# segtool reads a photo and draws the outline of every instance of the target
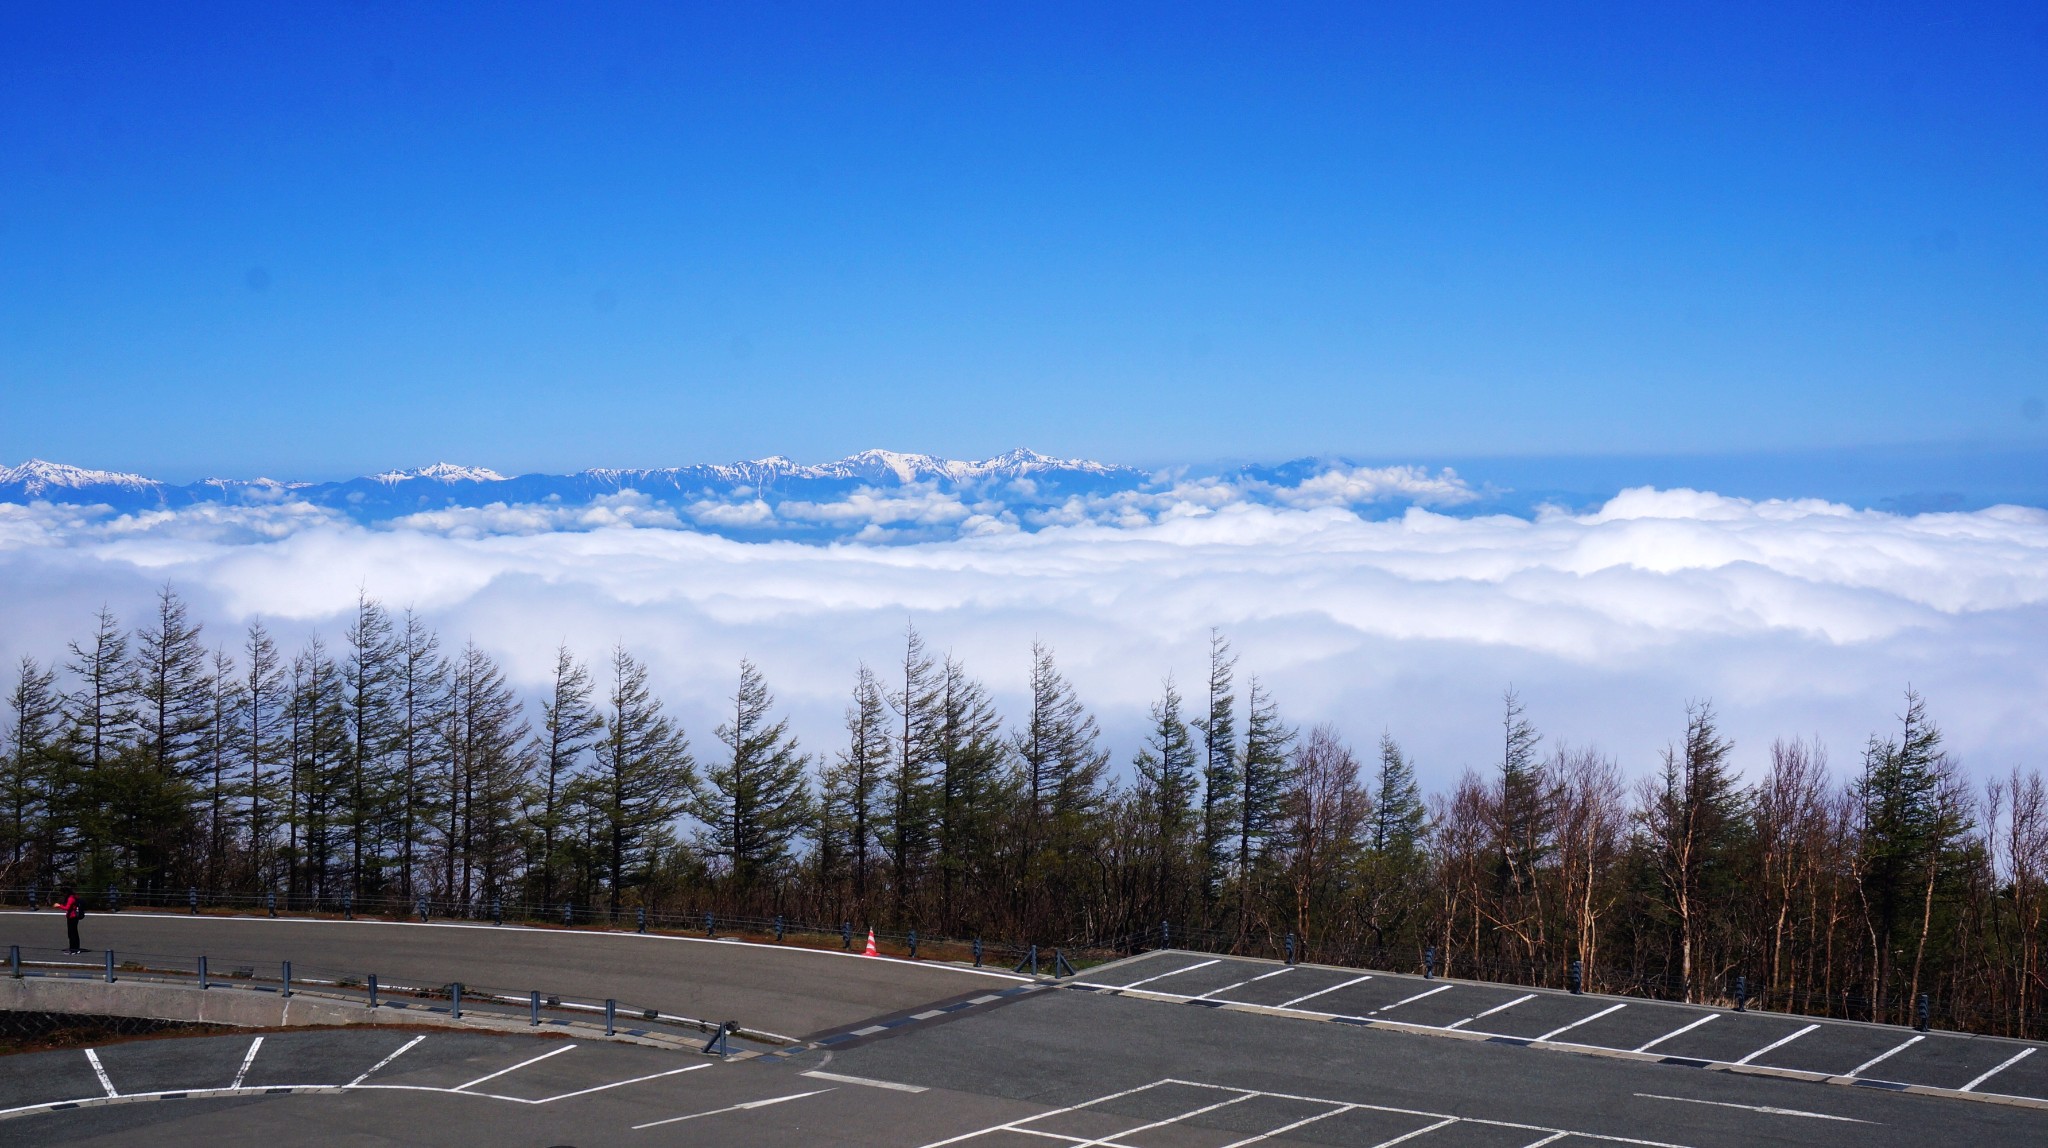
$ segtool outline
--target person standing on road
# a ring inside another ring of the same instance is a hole
[[[65,953],[75,954],[83,951],[79,936],[79,921],[83,915],[83,909],[73,888],[67,886],[64,890],[65,898],[55,903],[55,907],[64,912],[66,922],[68,946]]]

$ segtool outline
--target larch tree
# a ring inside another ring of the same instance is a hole
[[[1183,701],[1170,674],[1163,683],[1161,697],[1151,705],[1146,741],[1131,763],[1138,779],[1138,798],[1153,876],[1148,917],[1165,917],[1181,907],[1175,893],[1186,885],[1188,864],[1197,827],[1195,802],[1201,781],[1195,745],[1182,711]]]
[[[1204,711],[1192,724],[1202,735],[1202,818],[1201,833],[1202,887],[1204,902],[1213,904],[1231,867],[1240,794],[1234,713],[1236,700],[1232,685],[1236,660],[1220,631],[1210,631],[1209,665]]]
[[[1005,781],[1008,747],[1002,735],[1001,718],[985,686],[968,675],[960,661],[948,656],[942,662],[936,737],[943,789],[939,821],[940,910],[942,919],[954,920],[963,885],[984,892],[992,892],[1002,813],[1010,797]]]
[[[537,800],[526,816],[537,832],[538,851],[532,867],[540,876],[536,889],[543,904],[555,903],[556,883],[562,864],[562,832],[568,817],[564,794],[580,774],[587,754],[604,731],[604,720],[592,703],[593,681],[587,666],[576,660],[566,644],[558,647],[548,694],[542,701],[540,730],[534,749],[539,763]]]
[[[834,879],[839,868],[844,868],[855,905],[865,912],[870,900],[870,864],[880,823],[883,777],[892,759],[891,719],[884,689],[873,671],[863,663],[858,669],[852,698],[845,712],[846,744],[824,775],[821,790],[819,837],[822,863],[831,871],[827,879]]]
[[[888,700],[896,716],[895,759],[888,777],[889,817],[880,841],[892,861],[892,891],[900,912],[918,895],[936,843],[939,784],[935,732],[939,686],[935,662],[914,626],[906,630],[905,648],[900,670],[900,686],[890,691]]]
[[[451,669],[440,653],[438,635],[409,607],[396,628],[393,684],[396,747],[397,837],[396,863],[400,895],[410,900],[416,896],[416,884],[422,869],[421,842],[433,816],[431,775],[447,705]]]
[[[595,816],[611,914],[617,914],[625,887],[649,880],[656,860],[649,842],[683,809],[697,774],[684,732],[663,712],[662,703],[650,693],[646,668],[619,645],[611,657],[612,682],[606,697],[604,733],[595,746],[593,768],[577,789]]]
[[[380,829],[387,823],[386,811],[391,805],[386,766],[397,738],[397,717],[394,693],[397,665],[397,651],[390,616],[381,604],[359,591],[355,611],[343,635],[348,650],[342,664],[349,737],[349,761],[346,824],[350,888],[357,894],[379,890],[383,881],[378,849]]]
[[[251,875],[259,887],[274,889],[279,877],[273,867],[274,809],[278,802],[279,787],[276,767],[290,749],[280,736],[281,713],[288,701],[285,669],[274,639],[260,622],[250,624],[244,639],[243,730],[238,742],[244,757],[247,805],[246,821]]]
[[[810,795],[806,772],[808,760],[788,731],[788,719],[773,720],[774,699],[759,668],[742,658],[738,688],[731,700],[731,719],[718,725],[715,735],[728,751],[718,765],[707,768],[695,789],[688,811],[705,826],[700,841],[705,854],[724,859],[735,890],[751,891],[787,861],[790,844],[810,818]]]
[[[1276,701],[1255,676],[1248,681],[1245,737],[1239,763],[1238,823],[1236,836],[1239,891],[1238,929],[1241,937],[1249,927],[1251,902],[1259,874],[1285,816],[1287,797],[1293,781],[1289,751],[1297,735],[1280,720]]]

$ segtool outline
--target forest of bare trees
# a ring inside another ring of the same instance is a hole
[[[1378,732],[1361,751],[1336,726],[1292,727],[1279,701],[1214,634],[1205,674],[1191,687],[1166,679],[1135,752],[1116,758],[1048,648],[1033,647],[1025,710],[1004,715],[969,667],[908,631],[899,658],[852,668],[843,736],[830,746],[799,747],[758,667],[742,661],[713,731],[684,731],[640,660],[623,646],[586,659],[564,648],[544,689],[524,697],[478,644],[446,645],[417,615],[362,598],[331,647],[316,636],[287,652],[261,624],[219,641],[168,587],[133,629],[105,610],[56,658],[23,657],[9,697],[0,816],[1,886],[168,893],[189,888],[277,892],[289,905],[386,898],[705,911],[1108,948],[1173,941],[1272,953],[1291,935],[1307,959],[1461,975],[1560,985],[1577,960],[1589,988],[1697,1000],[1727,999],[1738,977],[1761,1006],[1897,1023],[1927,993],[1939,1024],[2012,1035],[2042,1036],[2048,809],[2041,773],[2017,768],[1973,780],[1948,753],[1925,700],[1908,688],[1894,707],[1873,703],[1874,733],[1843,762],[1799,737],[1745,750],[1756,765],[1746,780],[1707,700],[1672,713],[1670,742],[1656,763],[1620,763],[1592,746],[1546,737],[1514,689],[1501,697],[1497,758],[1428,796],[1395,736]]]

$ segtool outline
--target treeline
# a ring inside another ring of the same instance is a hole
[[[1819,744],[1777,741],[1759,777],[1745,785],[1709,703],[1687,706],[1661,759],[1634,784],[1609,755],[1542,737],[1515,692],[1503,695],[1499,760],[1426,797],[1399,742],[1384,733],[1363,759],[1330,724],[1300,731],[1215,634],[1204,678],[1186,696],[1170,677],[1152,707],[1143,744],[1120,770],[1050,649],[1034,645],[1026,709],[1006,717],[967,667],[909,630],[899,657],[855,673],[840,742],[816,755],[799,747],[758,668],[743,660],[709,744],[693,745],[628,649],[615,648],[594,668],[563,648],[539,697],[522,697],[476,643],[448,646],[417,615],[362,598],[332,647],[316,636],[288,653],[262,625],[215,645],[171,588],[133,632],[107,611],[54,663],[23,657],[9,698],[0,848],[9,887],[271,890],[299,903],[383,897],[746,914],[1113,948],[1171,938],[1270,953],[1292,934],[1306,959],[1384,967],[1435,966],[1451,974],[1560,985],[1577,960],[1591,989],[1725,1000],[1738,980],[1765,1006],[1897,1023],[1924,992],[1950,1025],[2025,1036],[2041,1034],[2048,799],[2039,772],[2020,770],[1971,786],[1916,693],[1838,776]]]

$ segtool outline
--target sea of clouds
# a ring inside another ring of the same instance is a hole
[[[2006,506],[1965,513],[1891,514],[1818,501],[1753,501],[1688,490],[1628,489],[1589,513],[1451,514],[1416,504],[1393,518],[1359,512],[1357,483],[1406,482],[1448,507],[1461,501],[1455,478],[1335,471],[1262,499],[1213,483],[1082,500],[1021,530],[942,491],[881,490],[825,507],[734,503],[693,513],[866,516],[877,524],[938,515],[956,527],[938,540],[910,543],[749,541],[720,536],[629,492],[586,504],[451,508],[368,525],[307,503],[218,504],[118,515],[75,506],[0,504],[0,655],[60,661],[103,603],[133,622],[167,582],[194,604],[211,640],[231,644],[257,618],[290,645],[312,631],[332,636],[360,593],[426,614],[452,644],[470,637],[502,659],[516,683],[538,685],[563,641],[594,662],[616,642],[645,658],[703,754],[742,655],[761,665],[810,750],[832,750],[856,666],[898,659],[906,624],[960,658],[1016,712],[1033,640],[1047,643],[1101,721],[1119,764],[1138,748],[1146,708],[1170,672],[1189,696],[1201,692],[1210,628],[1220,628],[1297,725],[1330,720],[1363,749],[1387,729],[1410,748],[1433,785],[1497,756],[1500,692],[1512,683],[1547,736],[1602,747],[1639,774],[1682,728],[1687,701],[1712,698],[1752,773],[1776,736],[1820,737],[1847,770],[1872,731],[1890,728],[1908,683],[1925,694],[1952,747],[1980,777],[2041,761],[2048,731],[2048,511]]]

